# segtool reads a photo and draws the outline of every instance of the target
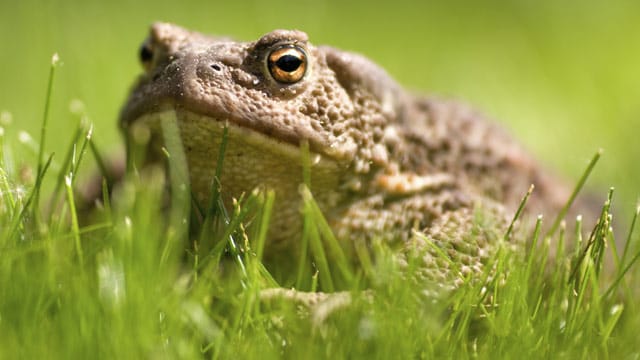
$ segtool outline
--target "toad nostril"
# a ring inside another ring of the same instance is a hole
[[[209,66],[211,67],[211,68],[216,71],[221,71],[221,67],[217,64],[213,64]]]

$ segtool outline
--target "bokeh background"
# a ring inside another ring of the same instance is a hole
[[[596,150],[603,147],[605,152],[589,184],[604,196],[609,186],[615,186],[617,206],[627,212],[634,208],[640,187],[640,2],[632,0],[611,1],[497,0],[410,1],[406,0],[375,2],[370,0],[342,1],[279,0],[259,1],[152,1],[96,0],[68,1],[4,1],[0,5],[0,109],[11,114],[12,124],[3,124],[6,142],[12,142],[11,150],[18,162],[33,162],[33,151],[15,141],[19,130],[27,130],[37,139],[43,111],[50,60],[53,52],[58,52],[64,65],[56,73],[47,148],[62,154],[79,118],[68,109],[74,99],[80,99],[94,124],[97,144],[105,151],[117,148],[120,140],[116,124],[120,105],[140,68],[137,61],[138,49],[151,22],[159,20],[174,22],[203,32],[228,35],[244,40],[252,40],[275,28],[296,28],[306,31],[314,44],[326,44],[363,53],[383,66],[403,85],[416,91],[455,97],[467,101],[506,126],[546,163],[569,179],[577,179]]]

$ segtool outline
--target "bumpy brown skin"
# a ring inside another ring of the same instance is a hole
[[[454,101],[426,98],[407,93],[379,67],[362,56],[328,47],[310,45],[304,32],[276,30],[253,42],[240,42],[210,37],[169,24],[153,24],[146,46],[153,58],[145,61],[146,72],[141,75],[122,111],[120,123],[127,137],[137,125],[150,126],[155,137],[160,138],[159,114],[176,115],[190,172],[192,190],[198,200],[206,205],[216,164],[223,124],[229,124],[229,137],[221,181],[226,203],[256,188],[270,188],[276,190],[276,205],[266,250],[267,257],[295,251],[301,232],[299,184],[302,180],[300,143],[308,142],[312,155],[312,191],[338,237],[347,243],[382,239],[407,244],[425,244],[415,231],[424,233],[460,267],[463,274],[482,269],[484,261],[495,247],[519,202],[532,183],[536,188],[528,207],[530,213],[555,215],[568,196],[567,188],[545,174],[532,158],[502,130],[469,108]],[[267,68],[266,59],[272,51],[284,45],[294,45],[305,51],[308,61],[306,73],[301,80],[289,84],[276,81]],[[436,281],[457,276],[429,250],[425,256],[425,274]],[[152,142],[147,162],[153,162],[162,158],[157,140]],[[478,213],[489,214],[480,221],[476,218]]]

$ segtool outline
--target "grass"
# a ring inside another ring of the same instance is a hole
[[[74,199],[75,179],[91,146],[91,128],[79,121],[62,164],[53,166],[52,156],[45,156],[47,117],[45,110],[35,180],[31,182],[14,169],[3,134],[0,162],[0,358],[324,358],[328,357],[347,358],[532,358],[637,358],[640,354],[636,336],[640,321],[636,298],[638,294],[637,246],[626,246],[618,253],[611,228],[611,190],[595,229],[568,229],[560,223],[551,234],[541,234],[541,218],[532,232],[507,234],[524,237],[530,245],[526,254],[506,246],[489,260],[488,272],[474,276],[487,281],[466,281],[457,291],[442,297],[424,297],[418,271],[419,252],[409,257],[408,267],[399,268],[393,250],[382,244],[373,244],[373,256],[364,251],[357,252],[362,265],[358,271],[344,255],[308,190],[302,189],[304,222],[303,249],[297,262],[296,288],[306,291],[343,289],[349,293],[352,301],[323,316],[318,307],[306,307],[288,299],[261,300],[259,291],[279,285],[260,262],[268,225],[274,198],[273,193],[252,193],[239,200],[232,210],[213,200],[209,209],[201,210],[205,222],[219,223],[218,231],[188,237],[184,228],[185,196],[177,193],[167,226],[164,222],[162,174],[153,174],[144,179],[130,171],[120,194],[105,206],[104,216],[86,225],[79,225]],[[44,212],[37,199],[56,198],[63,187],[66,195],[55,212]],[[638,236],[634,229],[640,209],[636,209],[625,237],[628,244]],[[173,185],[184,182],[184,168],[171,169]],[[614,258],[613,271],[602,272],[605,250]],[[51,195],[41,191],[45,177],[58,184]],[[179,144],[172,143],[166,153],[180,159]],[[580,247],[563,249],[573,238]],[[50,78],[50,89],[56,69],[54,62]],[[51,92],[47,94],[45,108],[49,107]],[[214,184],[214,192],[224,191]]]

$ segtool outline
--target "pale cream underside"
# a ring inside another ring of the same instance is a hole
[[[228,206],[232,205],[232,200],[255,189],[271,189],[275,191],[276,199],[270,230],[272,240],[276,242],[280,239],[291,238],[291,234],[300,233],[300,188],[303,170],[302,164],[303,154],[301,148],[227,121],[216,119],[182,109],[171,109],[163,111],[147,114],[134,121],[135,126],[142,125],[149,128],[152,133],[162,131],[161,119],[171,117],[176,118],[187,162],[191,185],[191,190],[203,207],[208,203],[212,180],[215,174],[224,127],[228,127],[228,134],[221,178],[223,198]],[[329,209],[339,202],[345,191],[341,188],[347,168],[332,159],[317,153],[310,153],[311,189],[320,208]]]

